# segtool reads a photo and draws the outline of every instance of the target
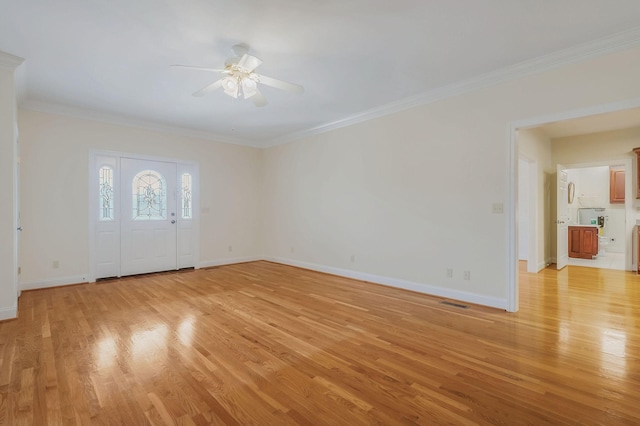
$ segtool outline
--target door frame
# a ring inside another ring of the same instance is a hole
[[[518,165],[518,142],[517,133],[518,129],[524,129],[536,127],[554,122],[567,120],[632,109],[640,107],[640,98],[633,98],[627,100],[566,111],[514,121],[507,124],[507,167],[506,222],[507,230],[506,271],[507,275],[506,279],[507,311],[512,312],[517,312],[519,308],[519,290],[517,244],[517,193],[518,183],[517,179]]]
[[[195,161],[147,155],[116,151],[102,150],[89,150],[88,188],[88,208],[89,218],[88,222],[89,230],[89,267],[88,282],[96,282],[96,227],[98,215],[98,187],[94,185],[96,168],[96,158],[100,156],[113,157],[117,158],[118,170],[120,167],[120,160],[124,157],[140,160],[166,162],[176,163],[179,171],[181,166],[187,166],[192,173],[192,183],[193,239],[194,269],[200,269],[200,258],[199,254],[200,242],[200,201],[199,163]],[[179,259],[177,259],[177,265],[179,265]],[[180,255],[176,253],[177,258]]]
[[[538,273],[539,260],[538,255],[539,247],[537,238],[538,216],[539,203],[538,202],[538,162],[520,153],[518,160],[518,164],[521,160],[526,163],[528,168],[528,195],[529,199],[527,212],[529,219],[527,230],[528,236],[528,245],[527,272]],[[523,175],[522,171],[518,168],[518,180]],[[517,193],[518,201],[523,194]],[[520,235],[518,235],[517,243],[519,243]]]

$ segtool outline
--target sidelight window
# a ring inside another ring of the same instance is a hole
[[[114,192],[113,188],[114,182],[114,172],[112,168],[107,166],[102,166],[99,171],[99,221],[110,221],[114,220]]]
[[[190,173],[184,173],[181,178],[181,215],[182,219],[192,219],[192,181]]]

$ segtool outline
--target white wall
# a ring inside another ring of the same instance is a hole
[[[121,126],[60,115],[24,110],[19,110],[19,119],[22,150],[21,186],[23,227],[21,284],[25,287],[36,288],[52,283],[63,284],[86,279],[89,269],[88,202],[89,150],[109,150],[199,162],[201,184],[200,265],[206,266],[246,259],[260,258],[262,254],[261,199],[260,181],[262,154],[259,149],[220,143],[206,140]],[[53,260],[59,261],[59,268],[53,269]]]
[[[15,318],[17,313],[16,264],[16,254],[15,245],[17,240],[15,207],[16,163],[15,147],[16,135],[15,131],[16,117],[16,101],[14,83],[14,68],[3,63],[3,57],[0,56],[0,187],[2,194],[2,202],[0,202],[0,250],[0,320]]]
[[[397,285],[500,307],[507,307],[507,216],[492,213],[492,204],[505,202],[508,183],[508,155],[507,130],[511,122],[639,97],[640,50],[634,49],[517,80],[472,93],[463,95],[269,149],[265,153],[265,251],[268,258],[323,270],[340,272]],[[446,268],[454,269],[453,278],[446,278]],[[470,271],[470,280],[463,280],[463,271]]]
[[[536,207],[535,228],[536,228],[535,243],[537,250],[535,257],[537,264],[535,270],[539,271],[551,262],[551,231],[556,229],[551,226],[555,212],[551,213],[550,187],[555,171],[551,163],[551,141],[540,129],[520,129],[517,136],[519,156],[528,159],[536,168],[535,172],[536,180],[535,185],[537,192],[531,196],[530,202],[534,202]],[[520,171],[517,176],[522,177]]]

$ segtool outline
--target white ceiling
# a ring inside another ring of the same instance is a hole
[[[291,135],[328,127],[382,106],[435,93],[442,89],[527,61],[571,48],[605,40],[612,35],[633,33],[634,40],[639,39],[640,1],[636,0],[466,0],[446,1],[424,0],[333,0],[314,1],[284,0],[0,0],[0,50],[27,59],[17,72],[26,89],[19,100],[22,107],[57,111],[181,129],[215,138],[260,146]],[[266,87],[262,90],[270,105],[258,109],[249,101],[235,100],[218,91],[199,99],[190,94],[218,78],[215,74],[171,67],[171,63],[219,68],[231,54],[230,47],[240,42],[251,46],[251,53],[263,60],[259,73],[303,85],[306,90],[301,96]]]

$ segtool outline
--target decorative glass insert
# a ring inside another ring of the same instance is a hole
[[[181,217],[184,219],[192,219],[192,184],[191,175],[188,173],[184,173],[181,178],[182,197],[181,198],[182,202],[181,207]]]
[[[132,206],[132,218],[135,220],[161,220],[167,218],[167,203],[166,182],[163,176],[157,172],[150,170],[144,170],[136,175],[133,179],[132,186],[133,193]]]
[[[102,166],[99,171],[99,221],[109,221],[114,220],[114,200],[113,181],[114,177],[113,168],[106,166]]]

